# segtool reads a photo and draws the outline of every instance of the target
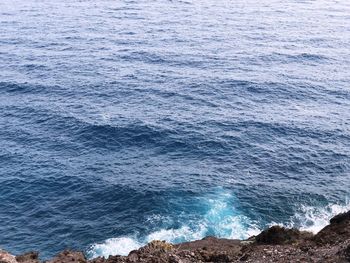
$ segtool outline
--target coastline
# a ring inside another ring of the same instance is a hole
[[[339,214],[331,219],[328,225],[316,234],[295,229],[290,229],[278,226],[273,226],[246,240],[238,240],[207,237],[201,240],[186,242],[174,245],[163,241],[156,240],[137,250],[131,251],[128,256],[109,256],[108,258],[100,257],[88,260],[82,252],[66,250],[60,253],[52,259],[44,262],[49,263],[71,263],[75,262],[84,263],[125,263],[130,262],[181,263],[204,262],[320,262],[350,262],[350,211],[347,212]],[[5,251],[0,250],[0,263],[40,263],[38,252],[29,252],[22,255],[15,256]]]

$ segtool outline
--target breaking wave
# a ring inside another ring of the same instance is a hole
[[[323,207],[301,206],[300,210],[291,218],[290,224],[287,224],[287,227],[295,227],[302,230],[309,231],[315,234],[318,232],[328,224],[330,219],[339,213],[343,213],[350,210],[350,203],[348,200],[344,205],[338,204],[328,204],[327,206]]]
[[[143,245],[134,239],[129,237],[122,237],[118,238],[113,238],[107,239],[104,243],[98,244],[94,244],[89,252],[90,256],[93,258],[100,256],[108,257],[110,255],[126,255],[131,251],[137,249]]]
[[[171,228],[154,231],[142,238],[134,237],[127,237],[111,238],[106,240],[102,243],[98,243],[91,246],[87,253],[90,258],[101,256],[107,257],[110,255],[128,255],[130,251],[137,249],[153,240],[164,240],[173,243],[178,243],[202,239],[207,236],[214,236],[223,238],[238,239],[246,239],[252,236],[259,234],[264,227],[248,217],[239,213],[239,211],[231,205],[234,197],[231,193],[223,191],[215,198],[207,198],[206,201],[209,208],[199,221],[190,221],[178,228]],[[287,223],[282,223],[272,222],[267,225],[279,225],[291,228],[295,228],[316,233],[326,226],[331,218],[340,213],[350,210],[350,202],[347,201],[344,205],[338,204],[329,204],[325,206],[316,207],[303,205],[297,210]]]
[[[112,238],[108,239],[102,243],[92,245],[87,254],[92,258],[100,256],[108,257],[110,255],[127,255],[130,251],[138,248],[153,240],[164,240],[173,243],[179,243],[201,239],[207,236],[215,236],[224,238],[239,239],[245,239],[260,232],[260,230],[255,222],[248,217],[240,213],[234,206],[236,200],[233,194],[227,191],[221,189],[216,191],[211,195],[198,199],[203,212],[198,219],[193,219],[189,220],[179,228],[173,228],[161,229],[154,231],[142,238],[132,237],[126,237]]]

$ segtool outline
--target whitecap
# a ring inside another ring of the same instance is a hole
[[[101,256],[106,257],[106,258],[110,255],[128,255],[130,251],[140,248],[143,244],[139,243],[136,239],[128,237],[121,237],[117,238],[111,238],[104,241],[103,243],[97,244],[92,245],[90,249],[88,250],[88,254],[91,258],[95,258]]]
[[[329,224],[329,220],[336,215],[350,210],[350,202],[346,202],[344,205],[338,204],[328,204],[327,206],[321,207],[305,206],[301,206],[300,210],[291,218],[291,222],[289,226],[298,228],[302,230],[309,231],[313,233],[317,233],[327,225]]]

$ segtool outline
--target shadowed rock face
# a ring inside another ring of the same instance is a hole
[[[341,251],[340,250],[340,255],[344,258],[349,262],[350,262],[350,246],[349,244],[346,248]]]
[[[283,227],[277,226],[273,226],[269,228],[260,233],[255,239],[257,244],[273,245],[292,244],[301,240],[310,238],[312,237],[312,233],[296,230],[298,229],[288,229]]]
[[[221,239],[213,237],[208,237],[200,240],[173,245],[163,241],[153,241],[138,250],[131,251],[128,256],[111,256],[106,259],[102,257],[96,258],[91,260],[87,260],[82,252],[64,251],[45,263],[129,263],[133,262],[166,263],[233,262],[282,262],[306,262],[339,263],[350,262],[350,210],[349,212],[337,215],[329,221],[331,223],[315,235],[307,232],[276,226],[271,227],[265,230],[257,236],[244,241],[239,240]],[[4,251],[0,251],[0,263],[39,263],[38,253],[34,252],[27,253],[16,257]]]
[[[22,255],[16,257],[17,262],[20,263],[39,263],[39,253],[37,252],[28,252],[30,253],[26,253]]]

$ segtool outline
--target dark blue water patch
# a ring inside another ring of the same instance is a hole
[[[26,71],[30,71],[43,70],[44,69],[48,71],[49,70],[47,66],[38,64],[27,64],[25,65],[24,66],[24,67]]]
[[[274,60],[272,61],[284,63],[286,62],[291,63],[293,62],[296,63],[315,63],[319,64],[324,63],[331,63],[332,59],[326,56],[319,54],[304,53],[298,54],[289,54],[277,53],[273,53],[272,55],[266,56],[261,57],[261,59],[268,61]]]
[[[10,45],[18,45],[23,43],[22,39],[20,38],[2,38],[0,41],[0,43]],[[9,24],[14,24],[12,23],[11,23]]]
[[[137,122],[126,125],[120,124],[96,124],[77,119],[71,116],[65,116],[42,109],[36,108],[17,108],[15,113],[11,110],[6,110],[6,117],[19,116],[27,119],[26,125],[35,125],[37,129],[22,129],[27,126],[19,126],[18,142],[22,141],[34,145],[42,144],[45,148],[45,138],[45,134],[60,136],[65,135],[66,142],[61,140],[57,142],[51,139],[50,147],[63,150],[74,141],[81,147],[90,147],[111,150],[119,150],[126,147],[137,146],[143,148],[156,147],[164,153],[176,151],[182,154],[200,154],[204,156],[211,153],[228,155],[239,148],[252,148],[251,143],[272,143],[278,138],[297,138],[300,143],[305,137],[309,142],[313,139],[323,143],[327,143],[338,140],[347,142],[350,137],[339,130],[322,130],[306,127],[261,122],[233,120],[224,124],[216,122],[198,122],[192,125],[180,123],[176,121],[170,121],[178,129],[170,128],[165,129],[160,127],[147,125],[141,122]],[[227,136],[224,132],[231,132],[236,131],[240,136]],[[11,134],[3,133],[4,138],[16,138]],[[209,132],[211,127],[214,133]],[[242,139],[246,139],[246,144]]]
[[[199,133],[189,132],[184,133],[192,133],[188,139],[184,140],[182,132],[169,129],[160,129],[160,127],[152,127],[140,122],[127,125],[127,126],[115,124],[93,124],[68,116],[55,115],[44,109],[32,108],[18,108],[15,113],[7,111],[6,117],[17,116],[21,113],[21,118],[27,119],[26,126],[18,126],[18,133],[15,137],[13,133],[3,133],[4,138],[11,140],[15,139],[19,143],[23,143],[42,148],[62,151],[70,149],[73,146],[72,150],[78,150],[77,145],[81,147],[92,147],[97,149],[114,150],[120,150],[126,147],[137,146],[144,148],[162,147],[167,151],[172,151],[172,149],[185,153],[187,148],[190,151],[201,151],[205,153],[206,149],[212,149],[216,150],[225,148],[224,141],[213,140],[204,136]],[[35,125],[36,129],[23,129],[28,125]],[[18,123],[22,122],[19,118]],[[62,138],[58,140],[55,138]]]
[[[167,64],[170,66],[192,67],[195,68],[202,67],[206,67],[212,65],[216,58],[212,59],[190,56],[178,56],[171,54],[167,54],[166,56],[162,57],[155,53],[151,53],[143,51],[141,52],[132,51],[134,52],[129,52],[125,55],[117,55],[112,59],[120,59],[129,62],[141,62],[149,64],[159,64],[163,65]]]
[[[7,93],[24,94],[36,94],[54,92],[62,91],[66,92],[66,89],[64,89],[58,86],[51,86],[37,85],[33,85],[28,83],[24,83],[18,84],[20,83],[6,82],[0,82],[0,94],[3,93]]]
[[[234,95],[242,97],[252,96],[251,99],[254,100],[264,100],[268,101],[272,99],[277,100],[308,100],[323,99],[322,88],[317,86],[309,85],[304,84],[306,83],[290,83],[292,84],[273,82],[257,82],[238,80],[231,80],[227,79],[225,80],[219,80],[220,87],[215,87],[215,91],[218,95],[221,93],[223,97],[230,95]]]

